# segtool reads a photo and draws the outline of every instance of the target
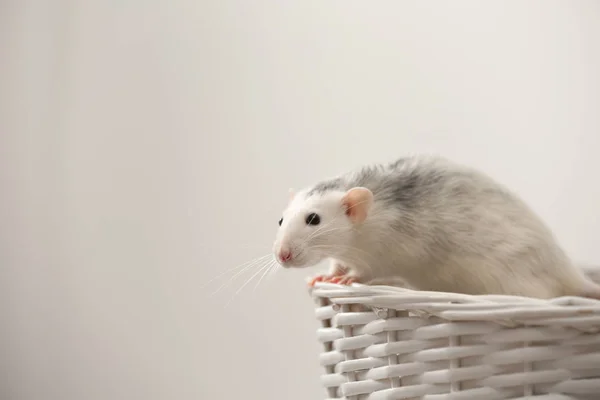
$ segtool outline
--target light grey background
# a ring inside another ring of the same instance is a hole
[[[436,152],[481,168],[514,188],[547,220],[571,255],[581,262],[599,262],[600,94],[600,1],[266,1],[58,1],[8,0],[0,4],[0,399],[9,400],[323,399],[312,305],[305,290],[304,277],[316,271],[278,271],[254,290],[254,281],[233,296],[251,274],[243,274],[215,296],[208,296],[219,284],[202,285],[222,271],[269,252],[281,209],[287,200],[287,191],[367,162],[387,161],[410,152]]]

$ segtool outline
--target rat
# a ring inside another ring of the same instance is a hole
[[[600,286],[587,278],[583,271],[572,263],[550,229],[527,204],[507,188],[479,170],[439,156],[413,155],[389,163],[371,164],[323,181],[297,192],[291,190],[288,204],[281,217],[273,249],[276,259],[285,268],[300,268],[312,266],[329,259],[331,263],[329,273],[315,276],[309,285],[322,281],[343,284],[353,283],[398,285],[418,290],[472,294],[493,294],[523,296],[546,299],[564,296],[580,296],[600,299]]]

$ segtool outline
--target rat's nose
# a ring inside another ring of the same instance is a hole
[[[292,255],[291,251],[287,250],[281,250],[279,253],[279,258],[282,263],[284,263],[289,261],[292,259]]]

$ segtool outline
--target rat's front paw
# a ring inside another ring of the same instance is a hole
[[[351,285],[352,283],[356,283],[359,281],[358,277],[351,275],[344,275],[340,276],[336,276],[328,282],[335,283],[342,285]]]
[[[311,279],[310,283],[309,281],[309,286],[312,287],[318,282],[333,283],[339,283],[340,278],[343,278],[343,276],[331,274],[321,274],[323,275],[318,275]]]

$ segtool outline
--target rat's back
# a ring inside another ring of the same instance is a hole
[[[372,190],[374,197],[374,210],[363,228],[367,234],[353,245],[381,255],[381,271],[390,276],[396,274],[417,289],[482,294],[511,294],[545,298],[566,295],[580,295],[588,283],[578,268],[574,267],[548,227],[518,196],[480,171],[434,156],[413,156],[385,165],[368,166],[332,181],[346,188],[362,186]]]

